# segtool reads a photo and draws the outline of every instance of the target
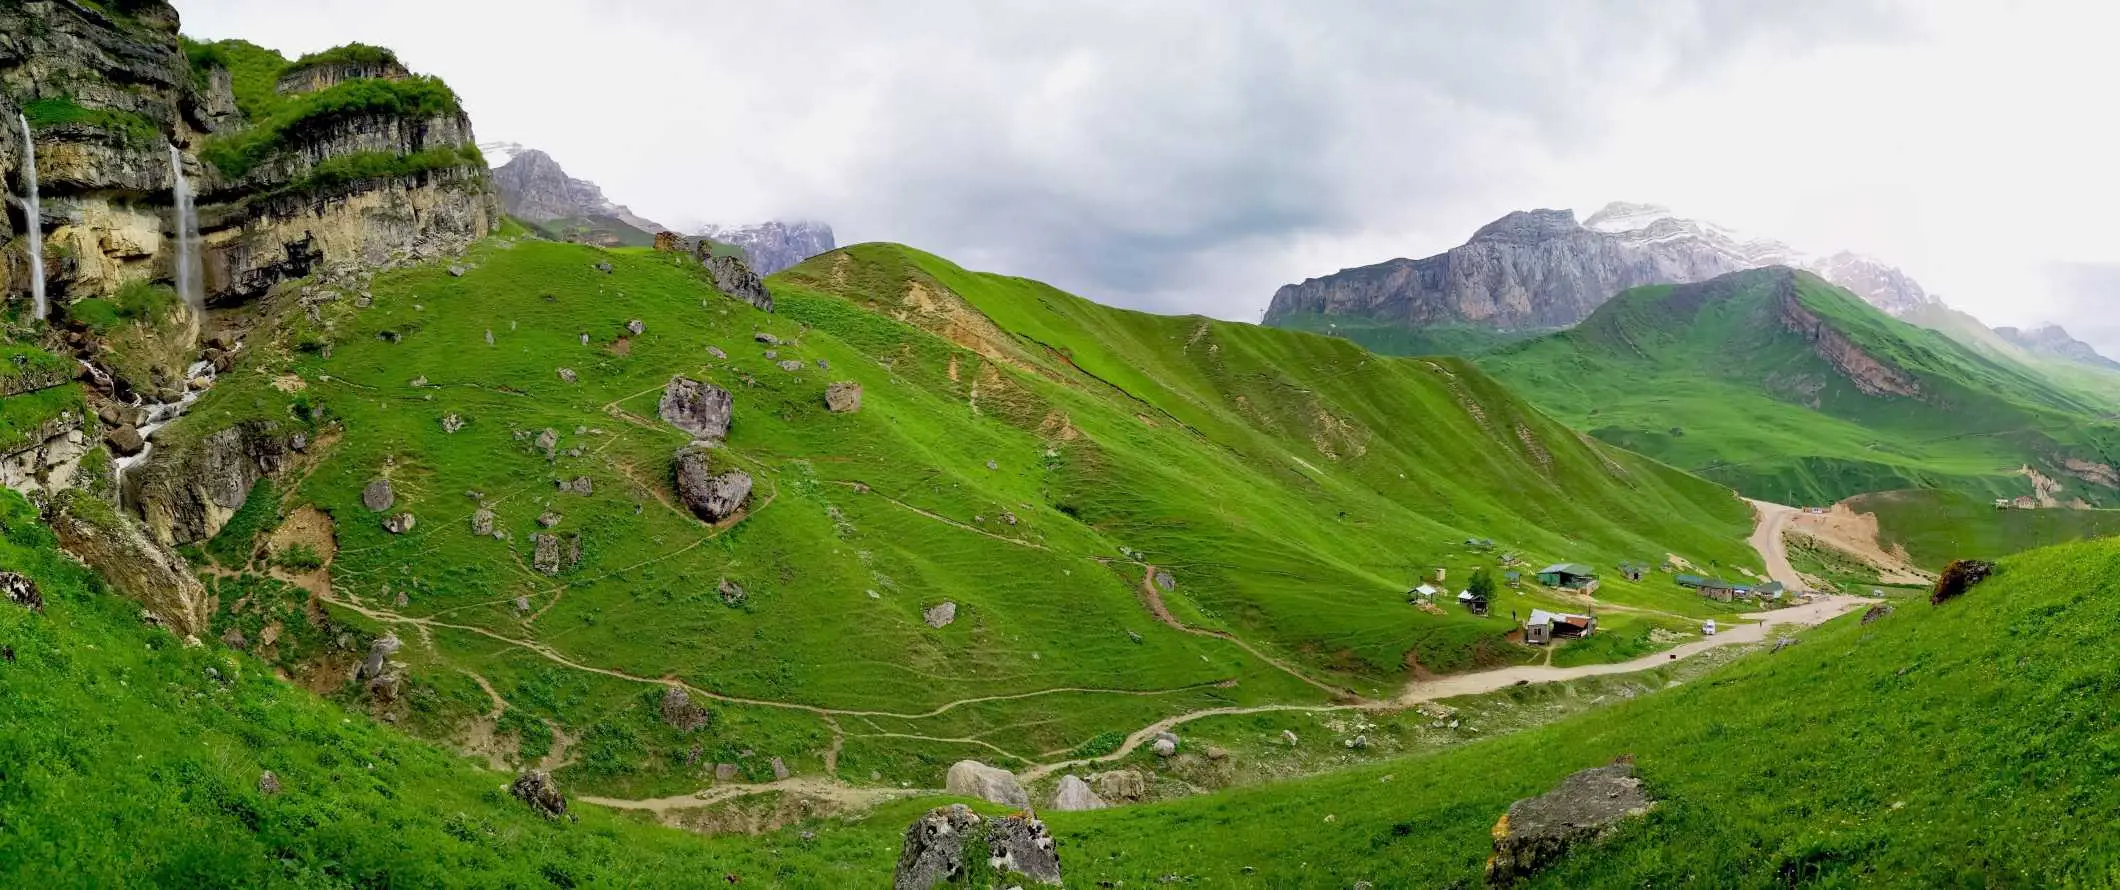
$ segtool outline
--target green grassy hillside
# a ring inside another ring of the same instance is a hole
[[[1303,331],[1344,338],[1381,355],[1406,356],[1446,355],[1475,358],[1509,345],[1539,336],[1547,331],[1500,331],[1476,327],[1436,326],[1416,328],[1357,316],[1328,315],[1312,313],[1288,313],[1270,322],[1274,328]]]
[[[1463,362],[1381,359],[1334,338],[1108,309],[1022,279],[976,274],[900,246],[869,245],[833,253],[775,278],[776,316],[717,294],[694,265],[649,252],[503,239],[478,248],[461,278],[431,267],[377,277],[371,309],[342,298],[253,334],[245,361],[163,437],[169,450],[255,417],[310,430],[314,452],[198,555],[221,555],[219,634],[295,628],[308,593],[257,581],[270,531],[308,505],[331,517],[337,549],[322,598],[333,621],[359,634],[405,637],[414,693],[390,713],[437,737],[470,732],[501,761],[552,761],[568,781],[621,797],[694,791],[722,762],[757,780],[777,757],[794,773],[932,787],[946,763],[969,755],[1005,765],[1056,759],[1096,737],[1205,707],[1390,695],[1415,670],[1464,670],[1533,656],[1507,639],[1511,611],[1575,604],[1536,590],[1505,594],[1491,618],[1410,608],[1404,590],[1437,566],[1458,582],[1508,550],[1531,562],[1656,560],[1672,552],[1703,566],[1758,567],[1743,543],[1749,512],[1726,490],[1568,431]],[[680,372],[733,390],[736,420],[721,456],[757,480],[748,516],[730,528],[706,529],[674,502],[670,457],[688,436],[654,418],[663,383]],[[1657,578],[1606,583],[1609,606],[1700,612],[1720,608]],[[657,696],[674,680],[717,698],[711,727],[685,735],[658,719]],[[352,698],[329,653],[297,635],[278,655],[305,684]],[[388,476],[417,528],[394,536],[358,500],[363,485]],[[533,534],[579,536],[583,559],[552,578],[531,569]],[[826,412],[824,385],[845,379],[866,389],[859,414]],[[959,605],[954,625],[928,628],[921,610],[947,600]],[[489,508],[505,540],[473,535],[471,516]],[[734,605],[716,593],[724,580],[748,592]],[[587,476],[591,494],[562,491],[556,483]],[[547,428],[557,440],[549,461],[534,441]],[[1149,565],[1170,582],[1143,593]]]
[[[1828,503],[1863,492],[1918,488],[1946,489],[1978,498],[2031,494],[2031,483],[2017,472],[2026,464],[2061,482],[2068,493],[2101,505],[2117,498],[2110,455],[2120,450],[2120,434],[2098,403],[2024,365],[1982,354],[1936,332],[1895,321],[1808,273],[1756,269],[1697,285],[1644,287],[1617,296],[1574,330],[1496,351],[1480,364],[1547,410],[1603,439],[1729,484],[1750,496],[1790,503]]]
[[[2120,535],[2120,510],[2036,509],[1997,510],[1990,502],[1950,492],[1917,490],[1875,493],[1850,499],[1846,505],[1857,512],[1874,516],[1879,524],[1879,542],[1887,548],[1903,548],[1917,564],[1936,571],[1955,558],[1992,559],[2023,551],[2086,538]]]

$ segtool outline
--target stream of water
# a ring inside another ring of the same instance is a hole
[[[21,200],[27,220],[27,249],[31,270],[32,318],[40,320],[46,318],[48,310],[43,263],[42,223],[36,155],[32,133],[25,115],[17,114],[22,131],[25,156],[23,175],[24,194]]]
[[[174,205],[177,240],[177,254],[175,260],[175,285],[177,292],[195,317],[203,324],[204,318],[204,303],[196,255],[198,223],[193,197],[184,172],[181,153],[173,143],[169,148],[173,180]]]

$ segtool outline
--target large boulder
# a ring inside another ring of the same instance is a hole
[[[689,733],[707,724],[710,720],[709,712],[693,701],[687,690],[678,686],[667,687],[660,706],[663,722],[681,731]]]
[[[952,765],[946,775],[945,789],[951,794],[977,798],[1000,804],[1021,807],[1029,807],[1029,799],[1011,772],[970,760],[964,760]]]
[[[661,419],[701,440],[718,441],[726,437],[730,424],[733,405],[733,396],[724,389],[677,375],[666,385],[658,410]]]
[[[368,483],[362,491],[361,499],[364,507],[372,512],[382,512],[391,508],[394,504],[394,490],[391,482],[386,478],[377,478]]]
[[[1624,760],[1607,766],[1580,771],[1564,779],[1560,786],[1547,794],[1514,802],[1492,829],[1494,852],[1486,867],[1486,880],[1490,887],[1509,887],[1567,855],[1573,848],[1599,839],[1624,820],[1647,812],[1655,803],[1644,790],[1630,762]]]
[[[953,623],[956,618],[958,607],[954,602],[946,600],[923,611],[923,622],[932,628],[941,628]]]
[[[1119,800],[1136,801],[1143,799],[1147,792],[1147,783],[1142,774],[1129,768],[1095,774],[1091,777],[1090,782],[1099,797],[1107,801]]]
[[[834,413],[850,413],[859,411],[861,407],[862,389],[859,383],[848,381],[830,383],[826,389],[824,398],[827,409]]]
[[[212,597],[184,561],[154,539],[139,525],[112,510],[108,503],[75,489],[55,496],[44,513],[62,548],[94,570],[117,591],[137,601],[166,624],[181,638],[206,633],[213,608]]]
[[[747,500],[752,488],[752,479],[739,469],[717,474],[713,472],[711,449],[696,444],[679,450],[674,461],[675,486],[680,500],[695,516],[709,523],[719,523],[736,514]]]
[[[939,886],[965,884],[979,874],[992,875],[992,887],[1012,887],[1030,883],[1059,886],[1062,882],[1056,842],[1042,822],[1026,812],[987,820],[960,804],[933,809],[908,827],[892,883],[893,890],[927,890]]]
[[[0,593],[9,602],[38,613],[44,612],[45,601],[38,587],[33,580],[26,576],[12,572],[0,572]]]
[[[389,658],[402,648],[402,641],[393,634],[386,634],[374,642],[367,657],[357,672],[356,680],[369,680],[382,675],[385,671]]]
[[[1073,774],[1062,777],[1051,802],[1050,809],[1064,812],[1102,809],[1108,806],[1107,802],[1097,795],[1088,783]]]
[[[700,260],[714,281],[716,287],[728,296],[745,301],[764,311],[773,312],[774,304],[760,276],[746,263],[738,257],[711,254],[709,244],[703,240],[700,246]]]

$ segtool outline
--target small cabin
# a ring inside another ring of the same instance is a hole
[[[1505,582],[1509,587],[1518,588],[1522,586],[1522,572],[1511,570],[1505,572],[1503,577]]]
[[[1476,594],[1469,590],[1463,590],[1456,596],[1460,605],[1466,608],[1473,614],[1479,616],[1484,616],[1488,614],[1489,602],[1486,597]]]
[[[1588,615],[1549,612],[1542,609],[1534,609],[1524,626],[1524,642],[1533,645],[1544,645],[1557,638],[1580,638],[1589,636],[1595,631],[1596,617]]]
[[[1762,600],[1773,601],[1782,599],[1786,591],[1786,586],[1779,582],[1770,582],[1759,585],[1754,591]]]
[[[1596,574],[1590,566],[1582,564],[1564,563],[1549,566],[1536,573],[1540,583],[1545,586],[1593,594],[1598,587]]]
[[[1408,592],[1408,602],[1432,602],[1435,596],[1439,594],[1441,590],[1429,584],[1423,583]]]
[[[1490,551],[1494,549],[1496,545],[1492,539],[1482,538],[1476,538],[1472,539],[1467,539],[1462,543],[1465,548],[1482,551]]]
[[[1675,581],[1679,586],[1696,590],[1703,596],[1723,602],[1729,602],[1737,596],[1738,586],[1724,580],[1688,574],[1677,575]]]
[[[1618,567],[1620,574],[1628,580],[1638,582],[1647,574],[1650,569],[1648,565],[1638,562],[1629,561],[1620,563]]]

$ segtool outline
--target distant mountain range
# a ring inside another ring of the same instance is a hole
[[[1903,271],[1880,260],[1850,252],[1808,253],[1776,240],[1747,237],[1713,223],[1680,217],[1660,205],[1614,202],[1579,222],[1571,210],[1515,211],[1478,230],[1465,244],[1426,259],[1395,259],[1286,285],[1275,294],[1264,321],[1267,325],[1338,333],[1388,352],[1399,346],[1425,350],[1465,342],[1489,344],[1576,325],[1620,291],[1644,285],[1696,283],[1735,271],[1782,265],[1811,271],[1890,315],[1992,347],[1995,336],[1971,317],[1951,309]],[[2058,327],[2041,328],[2037,337],[2001,335],[2001,339],[2043,357],[2107,366],[2113,364]],[[1438,331],[1459,331],[1457,339],[1436,336]]]
[[[479,145],[492,168],[492,178],[505,212],[558,238],[612,246],[649,244],[654,235],[674,228],[641,216],[608,198],[596,183],[571,176],[546,153],[511,142],[490,142]],[[750,265],[763,276],[794,266],[807,258],[832,250],[836,246],[831,226],[822,223],[770,221],[744,225],[704,225],[691,232],[742,248]]]

